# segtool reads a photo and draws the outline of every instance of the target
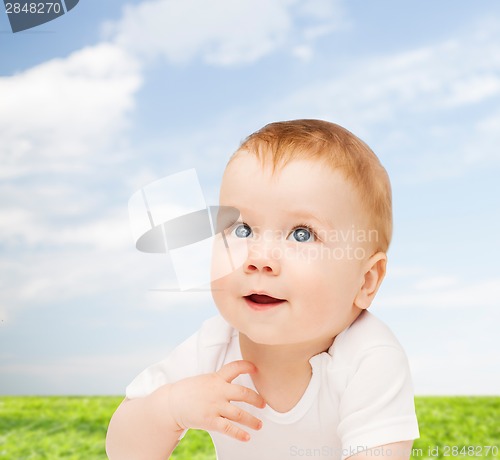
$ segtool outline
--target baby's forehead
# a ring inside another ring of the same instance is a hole
[[[355,185],[341,169],[332,167],[321,161],[301,158],[292,160],[282,165],[274,166],[268,162],[263,162],[255,155],[246,153],[239,156],[234,156],[226,168],[221,185],[221,196],[233,201],[242,198],[246,201],[252,197],[264,195],[271,201],[276,197],[282,198],[281,203],[288,201],[308,199],[313,200],[329,196],[334,201],[341,199],[351,201],[354,197],[359,198]]]
[[[270,174],[274,176],[279,176],[282,171],[290,166],[297,163],[313,165],[319,165],[326,168],[333,174],[338,173],[342,168],[337,167],[332,167],[325,158],[317,157],[310,155],[304,154],[285,157],[275,158],[272,153],[264,153],[264,151],[258,152],[245,148],[236,151],[229,160],[224,171],[230,170],[232,172],[242,168],[247,169],[251,163],[252,168],[252,172],[265,175]]]
[[[349,188],[357,188],[357,184],[352,179],[344,168],[340,165],[333,165],[323,158],[308,156],[307,155],[287,158],[278,162],[274,162],[272,157],[259,155],[257,153],[247,149],[241,149],[234,153],[225,167],[223,178],[221,186],[224,184],[224,179],[233,179],[236,177],[242,180],[250,181],[254,180],[258,177],[264,177],[279,185],[281,177],[285,171],[287,172],[291,169],[300,169],[302,173],[296,176],[296,186],[304,188],[310,185],[310,177],[315,175],[320,168],[323,176],[331,176],[333,181],[340,176]],[[316,187],[322,183],[315,183]]]
[[[269,163],[263,163],[255,154],[242,152],[232,158],[226,169],[221,186],[220,195],[220,204],[234,206],[249,214],[255,214],[259,206],[267,209],[272,208],[274,212],[290,214],[296,212],[298,220],[302,216],[306,219],[307,210],[314,211],[315,216],[321,220],[331,220],[333,215],[348,214],[350,219],[354,219],[353,213],[357,215],[356,220],[365,221],[368,216],[356,186],[340,168],[335,168],[321,161],[301,158],[292,160],[285,164],[273,169]]]

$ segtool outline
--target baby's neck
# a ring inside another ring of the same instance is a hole
[[[309,384],[312,372],[309,361],[311,357],[328,349],[332,343],[332,339],[312,344],[268,345],[256,344],[241,332],[239,338],[242,358],[252,362],[259,370],[251,376],[256,389],[264,398],[269,406],[279,412],[287,412],[297,404]]]

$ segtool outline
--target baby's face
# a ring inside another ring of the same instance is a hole
[[[360,310],[353,302],[363,282],[366,259],[372,255],[368,238],[367,223],[364,210],[352,185],[344,179],[341,173],[315,161],[295,160],[273,175],[269,166],[263,168],[259,160],[252,154],[240,153],[227,167],[221,186],[220,205],[236,207],[241,213],[239,221],[225,231],[229,246],[246,245],[248,252],[243,264],[228,275],[211,282],[214,300],[223,317],[234,327],[253,341],[260,344],[326,343],[354,321]]]

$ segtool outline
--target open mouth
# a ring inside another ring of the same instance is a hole
[[[286,301],[283,299],[275,298],[268,295],[262,294],[251,294],[244,297],[250,307],[260,310],[261,309],[265,309],[277,306]]]

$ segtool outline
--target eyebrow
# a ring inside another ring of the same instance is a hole
[[[303,224],[309,223],[309,222],[318,224],[321,226],[326,227],[330,229],[334,229],[335,227],[332,222],[328,219],[319,217],[307,210],[298,209],[294,210],[285,211],[286,215],[298,221]],[[248,217],[252,217],[252,214],[256,211],[253,209],[244,208],[233,206],[240,211],[240,214],[245,214],[250,216]]]
[[[332,228],[333,230],[334,226],[333,224],[328,218],[319,217],[307,210],[294,210],[286,212],[290,215],[296,219],[306,221],[302,223],[307,223],[308,221],[312,221],[322,226]]]

